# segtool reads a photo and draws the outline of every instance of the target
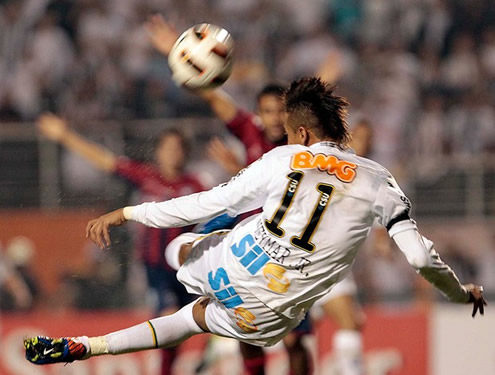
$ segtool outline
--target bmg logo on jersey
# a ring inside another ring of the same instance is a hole
[[[260,246],[256,244],[253,235],[247,234],[237,244],[233,244],[231,247],[232,252],[236,257],[240,258],[240,262],[242,266],[246,268],[248,272],[254,275],[270,260],[270,257],[264,252]]]
[[[291,162],[291,168],[295,170],[300,169],[307,169],[318,168],[321,172],[325,171],[330,175],[335,175],[340,181],[348,183],[353,181],[356,175],[357,164],[344,160],[339,160],[336,156],[319,153],[315,155],[308,151],[302,151],[293,155]]]

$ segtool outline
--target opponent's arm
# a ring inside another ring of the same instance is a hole
[[[51,113],[45,113],[38,118],[37,125],[40,133],[50,140],[61,144],[69,150],[78,154],[91,163],[97,168],[109,173],[114,171],[117,163],[117,156],[107,149],[84,138],[74,131],[69,128],[65,120]]]
[[[240,161],[235,153],[221,140],[217,137],[215,137],[207,144],[207,153],[210,158],[216,162],[232,175],[237,174],[244,166]]]
[[[165,56],[168,56],[175,42],[179,36],[173,27],[165,21],[161,15],[154,15],[149,18],[145,25],[146,29],[148,32],[150,40],[155,49]],[[198,90],[194,92],[208,102],[209,105],[217,117],[224,122],[227,123],[231,122],[235,117],[238,110],[238,106],[234,100],[223,90],[218,88],[213,90]]]

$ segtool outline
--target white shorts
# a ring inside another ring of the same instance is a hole
[[[239,340],[257,346],[272,346],[278,342],[300,323],[297,319],[290,319],[272,310],[255,297],[251,292],[238,285],[231,285],[226,271],[230,267],[224,261],[223,252],[230,251],[230,244],[227,239],[228,231],[219,231],[204,235],[198,235],[198,239],[194,243],[190,254],[187,260],[178,270],[177,277],[190,293],[211,297],[206,310],[206,323],[210,331],[214,334]],[[184,237],[187,241],[191,241],[191,237]],[[241,296],[241,303],[238,302]]]

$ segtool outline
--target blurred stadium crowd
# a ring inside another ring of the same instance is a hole
[[[0,0],[0,123],[30,123],[42,112],[48,110],[64,116],[82,132],[87,124],[94,121],[174,118],[196,116],[212,116],[209,108],[198,98],[173,85],[165,58],[152,49],[142,24],[151,13],[160,12],[181,31],[200,21],[219,24],[231,32],[235,40],[235,69],[225,88],[243,107],[254,109],[253,99],[260,88],[273,79],[289,81],[302,75],[320,74],[338,83],[340,92],[351,101],[350,123],[364,117],[372,124],[374,133],[372,157],[406,179],[409,162],[423,167],[415,170],[419,178],[437,173],[446,162],[492,162],[495,154],[495,2],[488,0],[318,0],[302,2],[298,0],[184,0],[180,1],[166,0]],[[378,259],[372,256],[357,265],[357,280],[363,287],[363,301],[374,302],[384,296],[392,300],[409,300],[415,294],[422,298],[423,287],[404,261],[391,254],[384,239],[376,247],[386,255]],[[495,282],[489,268],[495,263],[495,245],[493,237],[481,260],[477,254],[466,254],[452,241],[446,259],[464,279],[491,284],[491,293],[495,295]],[[116,291],[122,278],[107,255],[91,278],[107,278],[100,285],[114,284]],[[87,303],[98,300],[83,279],[81,285],[88,298],[70,302],[79,307],[92,307]],[[102,293],[101,304],[126,305],[122,301],[114,303]]]
[[[477,154],[495,150],[494,109],[495,93],[495,4],[488,0],[407,0],[399,1],[371,0],[367,1],[319,0],[302,5],[297,1],[265,1],[261,0],[227,1],[136,1],[1,0],[0,5],[0,112],[3,120],[33,120],[41,110],[51,110],[77,120],[171,117],[208,114],[206,107],[184,99],[185,94],[172,84],[165,59],[152,51],[142,25],[149,13],[160,12],[181,31],[192,24],[206,21],[222,25],[232,33],[236,42],[236,70],[226,87],[241,104],[251,107],[254,94],[270,77],[289,81],[298,76],[312,74],[319,68],[338,80],[343,93],[351,99],[353,115],[361,114],[369,118],[380,133],[380,143],[376,148],[377,159],[389,165],[407,148],[427,160],[442,154]]]

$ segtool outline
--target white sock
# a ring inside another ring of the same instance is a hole
[[[119,354],[149,349],[171,347],[177,345],[188,338],[196,334],[203,333],[203,331],[194,320],[192,310],[196,300],[172,315],[153,319],[135,326],[108,334],[104,336],[95,337],[91,337],[86,340],[85,337],[78,338],[84,343],[88,342],[89,351],[86,357],[107,354]]]
[[[333,340],[333,348],[338,366],[339,372],[340,375],[360,375],[364,374],[364,368],[362,352],[363,351],[362,344],[362,337],[360,332],[353,330],[340,330],[335,333]]]
[[[171,241],[167,246],[165,250],[165,257],[167,262],[174,270],[178,270],[180,266],[179,260],[179,256],[180,250],[182,245],[186,243],[192,242],[199,237],[204,236],[201,234],[193,233],[184,233],[178,236]]]

